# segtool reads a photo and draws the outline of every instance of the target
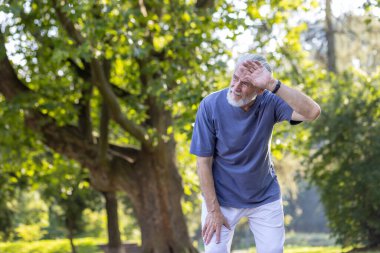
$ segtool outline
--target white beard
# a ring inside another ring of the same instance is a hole
[[[244,106],[248,104],[255,99],[257,95],[255,95],[251,98],[250,99],[246,98],[242,98],[239,100],[238,101],[234,100],[230,87],[227,93],[227,99],[229,104],[235,107],[240,107]]]

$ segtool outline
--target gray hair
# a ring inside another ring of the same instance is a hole
[[[267,61],[263,56],[255,54],[243,54],[245,55],[241,55],[236,62],[235,67],[235,71],[243,62],[248,61],[257,61],[261,63],[268,71],[272,73],[272,69],[268,62]]]

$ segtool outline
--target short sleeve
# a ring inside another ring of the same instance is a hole
[[[287,121],[291,122],[292,112],[293,114],[293,109],[281,98],[275,95],[273,95],[274,97],[275,106],[274,110],[275,114],[275,121],[276,123],[281,122],[286,120]]]
[[[204,157],[213,156],[214,152],[215,142],[215,130],[211,114],[208,110],[205,100],[203,100],[200,105],[196,116],[196,120],[194,125],[193,132],[190,149],[190,153],[199,156]]]

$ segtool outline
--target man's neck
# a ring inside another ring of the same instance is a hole
[[[252,100],[252,101],[245,105],[241,107],[239,108],[241,108],[245,111],[247,111],[252,107],[256,100],[256,98]]]

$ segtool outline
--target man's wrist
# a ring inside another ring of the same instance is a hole
[[[273,86],[271,91],[273,94],[277,93],[277,92],[280,88],[282,84],[280,80],[276,80],[275,84],[274,85],[274,89]]]
[[[206,200],[206,205],[208,213],[216,212],[220,211],[220,206],[216,198],[216,197],[211,200],[207,201]]]
[[[221,211],[220,207],[218,208],[214,208],[216,209],[210,210],[207,212],[210,214],[221,213]]]
[[[220,211],[220,206],[218,205],[213,205],[212,207],[208,208],[208,213],[211,213]]]
[[[269,82],[267,86],[268,86],[267,89],[268,90],[272,92],[275,88],[276,86],[276,84],[278,80],[273,78],[269,81]]]

